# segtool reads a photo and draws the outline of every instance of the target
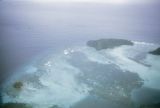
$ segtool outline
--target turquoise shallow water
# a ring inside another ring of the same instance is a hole
[[[159,88],[160,90],[159,81],[159,56],[152,55],[147,52],[156,49],[158,45],[147,43],[138,42],[134,42],[134,46],[128,46],[126,45],[110,49],[98,51],[93,48],[85,46],[76,46],[68,48],[58,52],[50,53],[46,56],[42,56],[41,55],[39,59],[35,59],[34,63],[28,64],[28,66],[24,67],[23,70],[16,74],[12,77],[5,83],[3,87],[2,98],[3,103],[21,103],[26,104],[34,108],[48,108],[52,107],[69,108],[83,108],[92,107],[96,108],[100,107],[103,108],[108,107],[115,108],[119,107],[124,108],[149,107],[149,108],[153,105],[159,104]],[[137,60],[137,56],[142,55],[145,56]],[[143,89],[143,87],[149,88],[149,90]],[[153,95],[148,95],[147,91],[148,92]],[[146,94],[142,94],[145,92],[146,90]],[[139,97],[139,95],[143,95]]]

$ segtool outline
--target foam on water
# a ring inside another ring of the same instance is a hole
[[[159,46],[151,43],[139,42],[134,42],[134,46],[123,46],[112,49],[107,49],[100,51],[95,51],[91,53],[89,52],[87,53],[85,52],[88,57],[90,58],[94,58],[94,61],[101,63],[112,63],[118,65],[122,70],[127,71],[138,73],[138,74],[144,81],[144,86],[152,88],[160,89],[159,83],[160,81],[160,72],[159,74],[160,68],[160,57],[158,56],[152,55],[147,52],[149,52],[157,48]],[[101,57],[103,57],[102,59],[98,59]]]
[[[11,102],[25,103],[33,105],[34,108],[49,108],[56,105],[63,108],[68,108],[78,102],[82,100],[89,95],[90,90],[93,90],[84,82],[80,82],[76,77],[84,73],[78,68],[77,68],[68,62],[68,59],[72,58],[72,53],[76,53],[85,55],[89,61],[96,62],[100,64],[112,64],[118,66],[120,70],[136,73],[144,80],[144,86],[152,88],[160,89],[159,83],[160,81],[160,57],[154,55],[148,54],[148,52],[157,48],[157,45],[138,42],[134,42],[134,46],[123,46],[112,49],[106,49],[99,51],[89,47],[84,46],[80,47],[69,48],[59,53],[45,57],[31,65],[26,68],[25,69],[22,75],[17,75],[17,77],[4,86],[3,101],[4,103]],[[23,82],[23,86],[20,91],[16,91],[16,90],[13,86],[13,84],[18,81]]]
[[[50,58],[46,58],[48,59],[44,61],[46,62],[42,62],[35,67],[34,68],[30,66],[23,75],[17,77],[17,79],[12,80],[12,83],[6,87],[5,92],[3,96],[3,101],[4,103],[11,102],[25,103],[30,104],[34,106],[34,108],[48,108],[57,105],[60,107],[67,108],[87,96],[89,89],[85,84],[79,83],[76,79],[76,74],[77,76],[80,72],[79,70],[75,68],[70,65],[65,61],[66,57],[62,54],[60,55],[56,55],[56,57]],[[23,83],[23,87],[21,91],[17,93],[18,92],[15,92],[14,88],[10,87],[15,81],[20,81]],[[30,73],[29,71],[34,69],[34,73]],[[17,96],[13,96],[14,93]]]
[[[144,80],[144,86],[146,86],[152,88],[160,89],[159,83],[157,82],[160,82],[160,76],[159,72],[160,70],[159,66],[160,62],[160,57],[148,54],[149,51],[153,50],[158,46],[154,46],[150,44],[136,44],[132,47],[123,47],[117,48],[112,51],[111,52],[112,58],[113,56],[117,59],[113,59],[121,69],[131,71],[129,72],[134,72],[138,73],[140,77]],[[144,56],[141,58],[136,59],[137,56],[142,54]],[[147,66],[143,64],[147,64],[149,66]],[[133,58],[133,59],[130,59],[130,57]],[[136,60],[133,60],[134,58]]]

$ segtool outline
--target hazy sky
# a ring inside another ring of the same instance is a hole
[[[106,3],[117,4],[121,4],[136,3],[150,3],[159,1],[157,0],[3,0],[6,1],[27,1],[42,2],[93,2]]]

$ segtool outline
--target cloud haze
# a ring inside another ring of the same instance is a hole
[[[151,3],[158,2],[158,0],[3,0],[6,1],[27,1],[42,2],[92,2],[105,3],[120,4],[136,3]]]

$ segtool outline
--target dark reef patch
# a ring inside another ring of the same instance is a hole
[[[151,106],[154,107],[152,106],[157,106],[158,103],[160,103],[160,90],[158,89],[149,88],[145,87],[141,87],[143,88],[136,89],[132,91],[132,99],[134,102],[135,103],[140,106],[145,106],[145,108],[149,108],[148,107],[150,108]]]
[[[22,103],[4,103],[6,104],[2,104],[1,103],[0,108],[34,108],[29,105]]]
[[[132,72],[126,71],[121,70],[119,67],[113,64],[103,64],[88,60],[82,53],[74,53],[69,61],[73,66],[78,68],[81,72],[84,72],[81,75],[77,76],[77,79],[81,82],[85,83],[85,84],[93,89],[90,91],[90,95],[95,95],[100,99],[101,99],[108,103],[107,107],[108,106],[110,106],[110,108],[118,108],[119,105],[120,107],[121,108],[133,108],[134,104],[131,99],[130,96],[131,91],[134,89],[139,88],[143,85],[143,81],[138,75],[138,74]]]
[[[138,107],[136,108],[160,108],[160,103],[156,103],[156,104],[145,105],[141,105]]]
[[[14,83],[13,86],[15,89],[21,89],[23,87],[23,83],[20,81],[18,81]]]

